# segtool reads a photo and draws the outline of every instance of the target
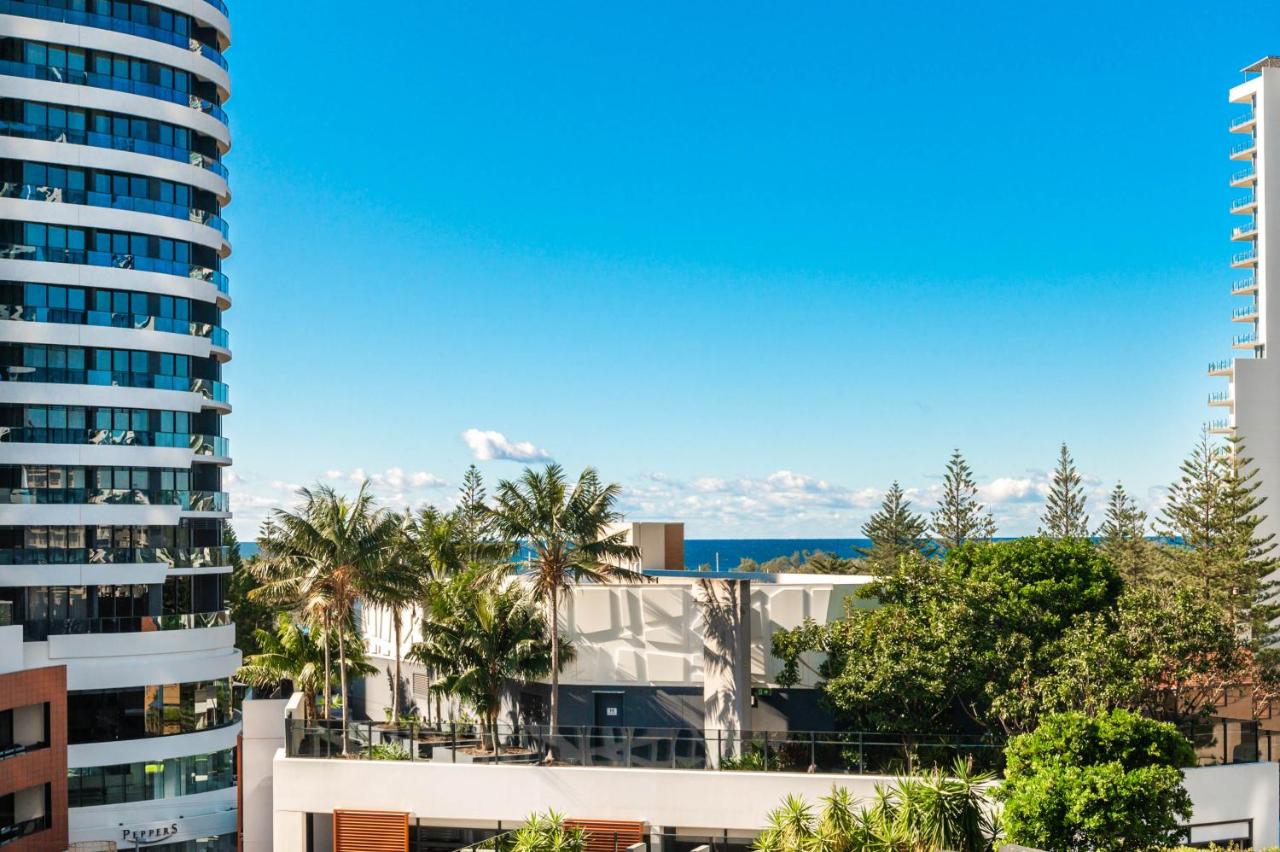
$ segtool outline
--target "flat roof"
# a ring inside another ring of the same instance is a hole
[[[1253,73],[1258,73],[1265,67],[1280,67],[1280,57],[1274,56],[1267,56],[1242,69],[1242,73],[1246,74]]]

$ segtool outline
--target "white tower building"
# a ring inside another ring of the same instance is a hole
[[[1259,472],[1260,496],[1265,497],[1263,534],[1280,533],[1280,362],[1268,349],[1269,333],[1280,333],[1280,289],[1275,300],[1271,299],[1270,286],[1272,277],[1280,288],[1280,253],[1275,270],[1269,265],[1271,248],[1280,252],[1280,215],[1269,217],[1268,180],[1275,171],[1274,181],[1280,194],[1280,57],[1267,57],[1243,69],[1246,81],[1230,90],[1229,101],[1248,108],[1231,120],[1230,131],[1241,136],[1229,155],[1242,166],[1233,173],[1229,184],[1239,190],[1230,209],[1245,218],[1231,232],[1236,248],[1231,265],[1237,273],[1231,292],[1241,298],[1231,317],[1239,330],[1232,339],[1235,357],[1210,364],[1209,375],[1227,377],[1228,389],[1210,394],[1209,405],[1226,409],[1228,417],[1212,422],[1211,432],[1240,435]]]
[[[235,747],[240,723],[231,706],[230,679],[239,662],[224,597],[229,557],[221,536],[229,514],[222,476],[230,461],[221,418],[231,412],[221,370],[231,356],[222,317],[231,304],[223,264],[231,251],[223,209],[231,198],[223,160],[231,140],[224,105],[230,95],[228,10],[222,0],[0,0],[0,593],[22,630],[23,666],[66,665],[69,839],[173,850],[221,850],[235,847]]]

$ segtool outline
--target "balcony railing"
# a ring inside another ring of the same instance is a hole
[[[84,488],[0,488],[0,505],[55,505],[168,506],[177,507],[180,511],[201,512],[225,512],[229,510],[229,495],[224,492],[188,490],[156,490],[152,491],[128,489]]]
[[[224,125],[229,125],[229,118],[221,106],[188,92],[142,81],[78,69],[57,67],[0,59],[0,75],[10,76],[105,89],[152,98],[178,104],[209,115]]]
[[[1233,345],[1242,347],[1256,345],[1258,342],[1258,335],[1255,331],[1247,334],[1238,335],[1233,338]]]
[[[1254,167],[1250,167],[1233,173],[1230,179],[1230,183],[1234,184],[1255,178],[1256,173]]]
[[[9,243],[0,243],[0,259],[75,264],[159,273],[213,283],[221,293],[228,294],[229,284],[226,275],[219,270],[169,259],[138,255],[78,249],[67,249]]]
[[[369,722],[348,724],[344,739],[341,722],[308,722],[286,718],[286,745],[288,757],[341,758],[345,741],[348,758],[456,763],[547,765],[661,769],[790,771],[841,774],[880,774],[924,767],[950,767],[957,758],[971,758],[976,766],[997,770],[1003,765],[1003,741],[992,737],[936,735],[905,736],[867,732],[794,731],[730,731],[701,729],[499,725],[496,732],[482,726],[465,723],[394,728]],[[492,750],[495,732],[500,750]]]
[[[0,135],[68,144],[75,144],[123,151],[159,157],[209,170],[226,180],[229,176],[229,171],[221,161],[187,149],[145,140],[73,128],[39,125],[13,121],[0,121]]]
[[[0,549],[0,566],[65,565],[87,565],[164,564],[171,568],[191,568],[224,567],[231,564],[230,547],[174,547],[132,548],[82,547],[78,548],[12,548]]]
[[[1235,294],[1247,293],[1256,290],[1257,286],[1256,278],[1251,277],[1238,280],[1232,284],[1232,293]]]
[[[229,239],[229,225],[220,216],[202,209],[155,200],[85,190],[7,182],[0,186],[0,197],[51,203],[63,203],[164,216],[168,218],[189,221],[216,229],[224,239]]]
[[[1212,374],[1229,373],[1233,368],[1233,359],[1223,359],[1209,363],[1207,373]]]
[[[1251,236],[1256,236],[1258,229],[1257,220],[1253,220],[1232,229],[1232,240],[1245,238]]]
[[[42,367],[15,366],[0,368],[0,381],[31,383],[77,384],[117,387],[127,387],[195,393],[215,402],[227,403],[229,399],[229,389],[225,383],[208,379],[116,371]]]
[[[1229,404],[1231,401],[1231,397],[1228,391],[1216,391],[1218,392],[1213,392],[1208,395],[1208,402],[1210,405],[1221,404]]]
[[[1250,110],[1231,119],[1230,128],[1235,129],[1252,123],[1257,119],[1254,110]]]
[[[225,348],[229,348],[229,335],[226,329],[206,323],[147,314],[27,306],[21,305],[0,305],[0,321],[23,321],[107,327],[135,330],[147,330],[209,338],[213,344]]]
[[[162,632],[193,629],[207,629],[231,624],[229,611],[224,610],[205,613],[84,618],[75,617],[23,622],[24,641],[46,641],[49,636]]]
[[[1256,202],[1256,198],[1254,193],[1250,193],[1232,201],[1231,206],[1232,212],[1243,210],[1253,206]]]
[[[53,7],[15,0],[0,0],[0,13],[108,30],[161,42],[197,53],[215,63],[224,70],[230,70],[227,61],[219,51],[187,36],[172,31],[111,16]]]
[[[1225,419],[1217,419],[1209,422],[1208,427],[1210,432],[1217,433],[1226,433],[1233,430],[1229,420]]]
[[[1255,248],[1249,250],[1237,253],[1232,256],[1232,263],[1235,264],[1247,263],[1256,260],[1257,256],[1257,252]]]
[[[6,845],[48,829],[52,826],[52,816],[46,815],[16,823],[5,825],[0,825],[0,846]]]
[[[1233,145],[1230,151],[1230,155],[1234,157],[1238,155],[1243,154],[1256,148],[1256,137],[1249,140]]]
[[[1238,320],[1248,318],[1257,318],[1260,309],[1256,303],[1238,307],[1233,309],[1233,319]]]

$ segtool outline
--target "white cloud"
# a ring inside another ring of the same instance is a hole
[[[463,432],[461,437],[471,450],[476,460],[506,460],[526,463],[551,459],[550,453],[528,441],[514,442],[508,440],[504,434],[496,431],[472,428]]]

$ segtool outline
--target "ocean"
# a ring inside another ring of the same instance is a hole
[[[716,568],[717,560],[721,570],[729,570],[737,567],[742,559],[751,559],[760,564],[777,557],[789,557],[797,552],[819,550],[838,556],[851,558],[857,555],[855,548],[869,546],[870,541],[860,538],[799,538],[795,539],[690,539],[685,541],[685,562],[687,567],[696,568],[705,564]],[[241,552],[244,557],[250,557],[257,552],[257,543],[245,542],[241,544]]]

